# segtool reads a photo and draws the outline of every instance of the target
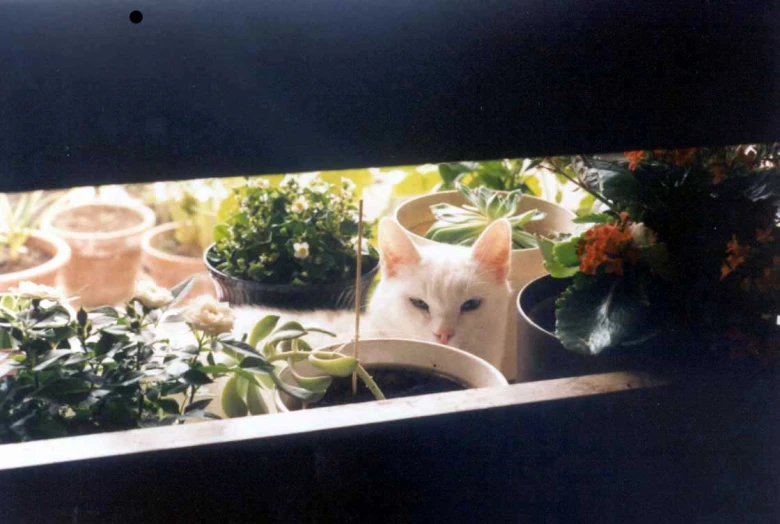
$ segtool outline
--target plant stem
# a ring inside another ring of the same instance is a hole
[[[356,373],[365,384],[377,400],[385,400],[386,398],[376,383],[373,379],[368,373],[362,365],[358,364],[356,368]]]
[[[604,197],[599,193],[589,188],[577,179],[571,176],[552,162],[548,162],[547,165],[559,174],[571,182],[579,188],[585,191],[590,194],[596,199],[605,204],[611,208],[613,208],[615,204]]]

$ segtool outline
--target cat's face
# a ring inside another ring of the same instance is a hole
[[[452,345],[480,356],[498,366],[503,346],[509,286],[507,279],[511,246],[511,229],[507,222],[499,221],[488,227],[472,248],[442,245],[416,247],[399,225],[390,219],[384,219],[380,225],[380,253],[383,277],[372,298],[371,314],[387,336],[417,339]]]

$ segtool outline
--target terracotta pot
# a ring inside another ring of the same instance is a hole
[[[403,339],[368,339],[360,341],[360,361],[363,366],[403,366],[440,375],[452,379],[468,388],[481,388],[503,386],[508,384],[501,372],[486,361],[467,352],[448,346],[427,342]],[[277,389],[273,395],[277,410],[282,412],[300,409],[300,401]],[[288,367],[280,371],[280,378],[286,382],[294,384]],[[343,344],[336,344],[320,349],[327,350],[335,350]],[[351,351],[351,345],[346,347]]]
[[[210,264],[207,255],[214,244],[205,251],[204,260],[210,276],[216,288],[218,300],[227,302],[232,306],[252,305],[301,311],[322,309],[335,310],[354,310],[357,290],[354,277],[322,284],[302,286],[295,286],[287,284],[270,284],[241,279],[225,274]],[[365,310],[368,298],[368,291],[379,269],[379,264],[377,259],[370,265],[364,263],[361,281],[361,309]]]
[[[68,294],[78,295],[78,302],[85,307],[92,307],[117,304],[132,298],[136,281],[140,274],[141,262],[141,236],[154,225],[155,217],[154,212],[146,206],[131,204],[97,203],[70,206],[59,210],[43,219],[43,229],[63,238],[69,245],[72,251],[71,261],[65,266],[63,273],[64,287]],[[100,232],[71,231],[57,227],[57,218],[82,208],[94,208],[96,213],[100,208],[122,208],[130,211],[140,218],[141,222],[116,231]]]
[[[429,207],[436,204],[447,203],[458,206],[465,204],[465,200],[457,190],[424,195],[404,202],[395,212],[395,218],[418,245],[430,245],[438,243],[424,238],[425,234],[436,220]],[[516,211],[521,212],[533,209],[546,213],[546,218],[540,221],[530,223],[525,229],[531,233],[545,234],[573,232],[576,226],[571,220],[577,215],[563,207],[539,198],[524,195]],[[538,248],[512,250],[511,255],[511,268],[509,278],[511,284],[513,297],[530,281],[547,273],[543,264],[543,258]],[[516,345],[517,328],[514,300],[510,300],[507,309],[507,327],[505,337],[505,346],[500,369],[510,381],[515,378],[517,366],[515,349]]]
[[[172,235],[177,228],[177,223],[165,223],[150,230],[141,238],[142,260],[142,265],[144,269],[154,281],[158,285],[169,289],[192,276],[196,277],[194,284],[185,301],[204,294],[216,295],[215,289],[209,278],[207,269],[202,256],[196,257],[183,256],[169,253],[159,248],[160,242],[165,236]]]
[[[29,237],[25,245],[39,248],[51,255],[51,259],[38,266],[21,271],[10,273],[0,274],[0,292],[6,292],[15,287],[22,281],[30,281],[37,284],[55,287],[59,284],[59,278],[63,268],[71,258],[71,249],[65,241],[53,235],[42,232],[34,232]]]

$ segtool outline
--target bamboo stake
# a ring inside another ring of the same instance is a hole
[[[358,228],[357,253],[356,286],[355,313],[356,311],[355,322],[354,351],[354,357],[359,360],[359,339],[360,317],[361,294],[362,260],[363,221],[363,200],[360,198],[359,205]],[[352,376],[352,392],[354,396],[357,392],[357,381],[358,375],[356,369]]]

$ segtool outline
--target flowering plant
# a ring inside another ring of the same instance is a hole
[[[357,258],[358,209],[353,200],[354,183],[344,178],[337,187],[315,176],[298,178],[288,175],[276,189],[263,179],[250,180],[245,187],[237,189],[235,194],[237,205],[233,213],[215,228],[215,246],[206,253],[211,265],[231,276],[264,283],[302,285],[319,284],[348,278],[355,274]],[[366,240],[372,235],[372,224],[364,224],[363,258],[364,273],[377,265],[378,255]]]
[[[240,340],[233,337],[233,314],[228,307],[209,296],[193,301],[179,314],[171,309],[184,297],[191,285],[191,278],[169,290],[146,284],[137,286],[135,297],[122,308],[105,307],[74,312],[56,290],[27,283],[0,298],[0,347],[14,350],[12,372],[0,378],[0,443],[183,423],[187,421],[219,417],[207,411],[212,399],[202,394],[202,387],[221,377],[242,381],[245,400],[247,392],[257,393],[261,385],[267,388],[278,387],[303,401],[313,396],[313,392],[282,383],[276,374],[277,369],[256,347],[270,348],[308,333],[300,324],[291,321],[275,330],[275,323],[266,318],[256,326],[250,336],[244,335]],[[161,336],[163,324],[186,323],[187,332],[182,340]],[[253,413],[269,412],[264,396],[257,394],[252,397]]]
[[[732,356],[754,355],[765,360],[780,357],[780,328],[776,322],[780,308],[780,236],[777,226],[780,216],[780,184],[778,144],[676,150],[632,151],[615,161],[596,157],[578,157],[563,165],[559,159],[551,163],[561,174],[592,194],[602,205],[601,212],[574,220],[591,226],[584,233],[561,242],[539,239],[546,266],[554,278],[572,277],[572,282],[556,303],[556,337],[570,350],[592,354],[619,347],[635,345],[662,334],[687,347],[729,351]]]

